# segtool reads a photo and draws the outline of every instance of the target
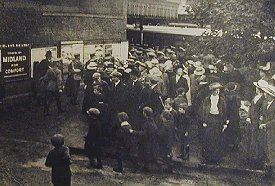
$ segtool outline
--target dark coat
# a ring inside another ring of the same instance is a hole
[[[226,118],[226,104],[225,99],[224,97],[220,95],[218,104],[219,114],[220,115],[214,115],[210,114],[210,109],[211,105],[210,96],[206,97],[203,103],[202,116],[202,121],[207,124],[207,127],[203,128],[202,136],[202,154],[203,158],[207,161],[211,161],[218,162],[222,157],[223,156],[224,144],[222,132],[223,126],[225,124]]]
[[[101,126],[102,128],[100,120],[97,118],[89,118],[89,128],[88,133],[86,137],[86,141],[90,143],[91,144],[97,144],[95,145],[101,144],[102,140],[102,131]]]
[[[130,82],[132,83],[128,84],[128,102],[127,100],[128,106],[128,112],[127,112],[129,116],[130,122],[132,125],[134,129],[140,129],[139,124],[140,126],[139,120],[141,112],[140,113],[139,106],[139,97],[141,92],[143,88],[141,83],[137,82]]]
[[[226,102],[224,96],[220,95],[218,105],[220,122],[221,126],[226,121],[227,117],[226,106]],[[212,95],[207,96],[204,100],[202,110],[202,121],[206,123],[207,123],[210,113],[210,106],[211,108],[210,97]]]
[[[50,65],[50,61],[46,59],[44,59],[39,63],[38,68],[38,74],[39,78],[44,76],[46,73]]]
[[[266,124],[266,138],[265,136],[266,142],[265,150],[266,158],[266,164],[274,167],[275,165],[275,113],[275,102],[273,99],[273,101],[267,110],[267,106],[268,104],[265,100],[262,107],[262,113],[263,119],[261,123]]]
[[[137,133],[140,135],[140,150],[142,158],[148,161],[149,160],[153,160],[157,155],[157,143],[156,136],[158,128],[154,120],[152,119],[146,119],[142,127],[142,130]]]
[[[169,80],[165,82],[166,84],[167,91],[168,95],[168,97],[174,98],[176,94],[177,89],[182,88],[184,88],[185,92],[188,92],[189,90],[189,88],[186,78],[185,79],[182,75],[178,81],[177,83],[176,80],[176,74],[174,73],[167,73],[167,80]]]
[[[249,112],[249,116],[251,120],[251,124],[249,128],[248,137],[249,135],[248,142],[248,148],[247,152],[248,158],[252,161],[258,161],[264,158],[264,144],[262,139],[261,139],[264,135],[264,131],[261,131],[259,128],[260,123],[259,122],[262,111],[264,99],[265,99],[263,94],[260,99],[255,103],[254,104],[254,99],[252,100]]]
[[[130,124],[128,125],[121,126],[120,124],[116,130],[115,139],[115,144],[117,149],[119,150],[123,150],[127,152],[129,152],[131,147],[132,141],[132,134],[128,131],[133,128],[132,127]]]
[[[110,88],[110,98],[109,96],[110,104],[111,108],[113,113],[115,114],[121,112],[127,112],[128,108],[127,104],[127,89],[126,85],[121,82],[123,81],[120,81],[117,86],[115,86],[114,82]]]
[[[179,135],[180,136],[184,136],[184,134],[188,131],[188,127],[189,128],[191,124],[191,120],[190,116],[186,113],[177,113],[176,117],[175,118],[175,127],[177,128],[177,132]]]
[[[69,148],[65,146],[61,146],[50,151],[47,156],[45,164],[48,167],[52,167],[52,183],[54,184],[67,186],[71,185],[71,172],[70,167],[71,161],[70,157]]]

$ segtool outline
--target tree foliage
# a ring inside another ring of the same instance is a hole
[[[265,60],[272,60],[275,46],[274,41],[275,37],[275,4],[274,0],[198,0],[193,0],[192,9],[192,13],[194,21],[195,22],[202,27],[210,24],[212,32],[202,37],[197,44],[197,52],[205,52],[205,50],[211,50],[217,55],[223,55],[226,60],[240,63],[251,62],[255,62]]]

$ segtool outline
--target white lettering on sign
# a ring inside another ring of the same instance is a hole
[[[27,58],[24,54],[23,56],[13,56],[3,57],[3,63],[18,62],[26,61]]]
[[[20,67],[22,68],[7,69],[5,70],[5,74],[9,74],[18,73],[24,72],[24,67]]]

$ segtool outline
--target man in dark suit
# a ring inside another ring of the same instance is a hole
[[[126,86],[121,80],[122,74],[118,72],[115,70],[110,74],[112,81],[112,83],[110,87],[110,92],[108,100],[109,100],[111,111],[112,116],[113,120],[113,126],[116,122],[116,117],[119,112],[124,112],[128,110],[129,109],[127,105],[127,90]]]
[[[183,76],[183,69],[181,67],[177,67],[176,69],[176,73],[174,73],[172,69],[166,69],[167,79],[168,81],[166,86],[167,86],[168,97],[174,98],[176,96],[176,92],[178,88],[184,88],[185,92],[188,92],[189,89],[187,81]]]
[[[46,84],[43,78],[46,74],[48,70],[51,65],[52,53],[51,51],[47,51],[45,55],[46,58],[41,61],[38,65],[37,70],[37,78],[39,81],[38,99],[37,101],[39,105],[42,101],[43,106],[44,105],[46,104]]]
[[[139,96],[142,89],[143,88],[141,83],[138,81],[138,77],[139,73],[137,70],[132,70],[130,74],[131,81],[128,83],[128,87],[127,87],[129,91],[128,90],[129,96],[127,97],[131,98],[128,100],[129,105],[129,109],[128,113],[130,117],[130,122],[134,128],[135,129],[139,129],[140,125],[138,121],[139,114],[140,114],[138,109],[139,107]]]

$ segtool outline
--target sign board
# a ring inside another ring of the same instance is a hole
[[[0,47],[0,64],[1,70],[4,75],[4,78],[6,82],[21,80],[28,79],[30,78],[30,69],[31,53],[31,49],[30,44],[1,44]]]

